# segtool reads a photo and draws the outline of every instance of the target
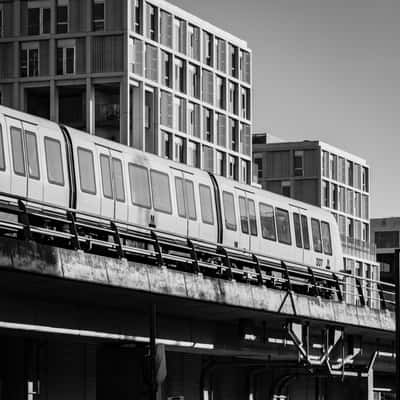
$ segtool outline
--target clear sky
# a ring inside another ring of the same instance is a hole
[[[253,52],[253,84],[255,105],[254,132],[265,131],[288,140],[319,139],[366,159],[371,169],[372,217],[400,216],[400,0],[171,0],[172,3],[247,41]]]

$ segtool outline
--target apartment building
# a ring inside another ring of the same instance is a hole
[[[243,182],[250,182],[252,101],[251,82],[251,52],[244,41],[162,0],[16,0],[0,4],[0,103],[48,118],[127,145]]]
[[[379,277],[379,265],[376,261],[375,248],[370,239],[370,175],[368,163],[361,158],[320,141],[310,141],[294,142],[282,141],[265,134],[254,134],[253,139],[253,147],[254,177],[264,189],[285,195],[329,210],[335,217],[338,223],[345,257],[344,262],[345,269],[354,275],[375,279]]]

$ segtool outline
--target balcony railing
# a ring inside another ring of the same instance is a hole
[[[376,261],[376,247],[374,243],[364,241],[356,239],[341,234],[341,240],[344,253],[347,255],[372,261]]]

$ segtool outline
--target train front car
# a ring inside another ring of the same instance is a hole
[[[332,215],[327,211],[317,207],[247,185],[243,185],[221,177],[216,177],[221,203],[223,244],[229,247],[237,248],[247,252],[257,254],[278,260],[314,268],[335,271],[343,270],[343,257],[339,233],[336,221]]]

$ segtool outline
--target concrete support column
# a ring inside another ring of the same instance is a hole
[[[368,400],[374,400],[374,372],[373,368],[370,368],[367,379],[368,381],[367,385],[368,389]]]

